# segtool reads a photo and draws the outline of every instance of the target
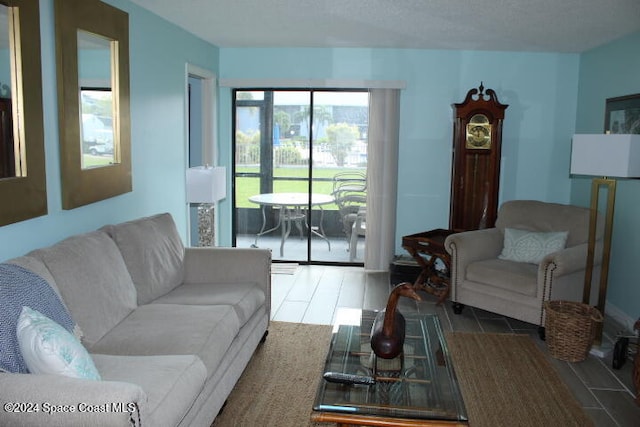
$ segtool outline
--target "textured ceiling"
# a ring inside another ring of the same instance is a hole
[[[341,47],[398,48],[566,52],[582,52],[640,30],[640,0],[181,0],[131,0],[137,4],[219,47]]]

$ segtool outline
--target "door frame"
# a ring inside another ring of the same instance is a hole
[[[184,128],[185,175],[185,190],[186,188],[186,169],[190,167],[189,160],[189,142],[190,138],[189,131],[190,107],[189,98],[189,78],[193,77],[201,80],[201,102],[200,109],[201,119],[202,151],[201,156],[203,165],[218,166],[218,154],[216,133],[217,131],[216,108],[217,84],[217,76],[211,71],[187,62],[185,65]],[[190,247],[193,243],[191,240],[191,217],[189,204],[185,203],[187,226],[186,234],[187,238],[187,243]],[[214,245],[218,245],[218,217],[216,214],[214,226],[214,234],[215,238]],[[214,210],[218,209],[217,202]]]
[[[367,90],[356,88],[328,88],[320,87],[270,88],[242,86],[243,87],[231,87],[232,123],[232,170],[230,180],[232,184],[232,245],[237,246],[238,220],[236,201],[235,183],[238,176],[236,169],[236,139],[237,113],[238,107],[254,107],[259,109],[261,134],[260,147],[260,171],[256,174],[243,175],[260,179],[260,193],[273,193],[273,185],[276,179],[273,169],[270,169],[270,174],[265,174],[263,170],[264,165],[273,165],[273,140],[267,148],[264,143],[273,135],[274,109],[273,94],[280,92],[304,92],[309,94],[308,131],[309,156],[307,183],[307,192],[312,195],[314,188],[314,152],[313,148],[317,141],[314,134],[314,118],[317,93],[368,92]],[[311,237],[315,233],[309,226],[306,230],[306,254],[305,259],[277,259],[277,261],[290,261],[305,264],[334,265],[362,265],[362,262],[325,260],[314,257]],[[237,92],[251,92],[254,91],[264,93],[264,99],[259,100],[237,99]],[[265,223],[263,218],[263,226],[261,231],[265,229],[270,230],[279,220],[274,219]],[[313,212],[311,199],[309,199],[306,209],[310,214]],[[313,223],[313,218],[308,217],[309,224]],[[285,176],[278,179],[287,179]],[[260,210],[265,208],[260,206]]]

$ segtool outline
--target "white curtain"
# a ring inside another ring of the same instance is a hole
[[[396,213],[398,164],[400,89],[370,89],[368,154],[367,169],[367,188],[366,239],[364,268],[369,271],[387,271],[394,255],[395,249]]]

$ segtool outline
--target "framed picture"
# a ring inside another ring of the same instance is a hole
[[[605,133],[618,134],[640,134],[640,94],[634,94],[620,97],[610,98],[606,99],[605,122]]]

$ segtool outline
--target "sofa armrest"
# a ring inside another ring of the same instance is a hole
[[[91,425],[128,426],[140,426],[143,421],[146,409],[147,396],[139,386],[124,382],[87,380],[55,375],[45,375],[0,373],[0,425],[23,426],[87,426]]]
[[[456,296],[457,286],[464,280],[467,267],[470,263],[481,260],[495,258],[500,254],[503,246],[504,238],[502,232],[495,228],[467,231],[453,234],[448,236],[445,241],[445,249],[451,256],[451,269],[450,274],[451,286],[450,293],[452,301],[456,301]]]
[[[184,264],[184,283],[255,283],[265,291],[267,306],[270,310],[271,290],[271,251],[266,249],[247,248],[211,247],[186,247],[185,251]]]
[[[466,264],[480,260],[496,258],[501,253],[504,242],[504,237],[501,231],[495,228],[467,231],[453,234],[448,236],[445,241],[445,248],[449,254],[459,262]]]
[[[584,243],[555,252],[544,257],[539,266],[539,275],[549,268],[551,264],[554,264],[554,275],[559,276],[572,273],[580,270],[584,270],[586,266],[587,251],[588,247],[587,243]],[[596,259],[600,260],[597,256]]]
[[[588,250],[588,243],[584,243],[561,250],[545,256],[539,265],[538,270],[538,295],[543,295],[543,300],[548,300],[551,296],[551,288],[554,284],[563,283],[557,278],[574,274],[584,273],[586,270],[586,261]],[[600,268],[602,257],[602,245],[600,241],[596,243],[594,258],[594,268]],[[583,278],[578,286],[583,287]],[[566,289],[561,292],[566,293]]]

